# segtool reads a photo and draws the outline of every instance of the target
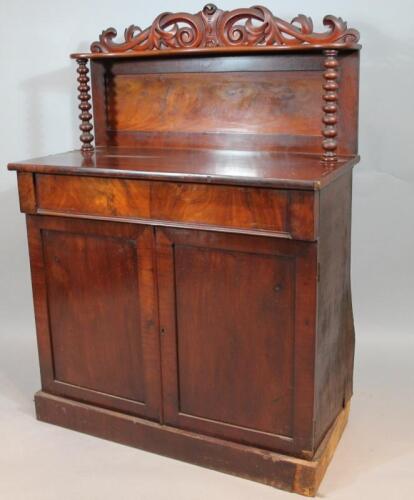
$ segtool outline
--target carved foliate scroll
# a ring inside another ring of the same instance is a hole
[[[163,13],[156,18],[150,27],[143,30],[133,25],[125,30],[123,42],[114,42],[118,32],[112,27],[102,32],[98,40],[91,45],[91,53],[113,53],[155,51],[174,49],[191,49],[225,47],[276,47],[281,46],[298,47],[309,46],[322,47],[331,46],[349,48],[355,45],[359,39],[358,31],[348,28],[346,23],[340,18],[328,15],[323,19],[323,23],[328,29],[323,33],[314,32],[312,19],[300,14],[290,23],[274,16],[266,7],[258,6],[227,11],[222,11],[212,4],[207,4],[198,14],[180,13]]]

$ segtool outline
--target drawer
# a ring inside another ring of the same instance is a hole
[[[206,228],[253,233],[273,233],[279,236],[307,240],[315,240],[315,197],[312,191],[289,190],[192,183],[185,183],[79,176],[36,174],[36,201],[38,213],[47,213],[86,216],[114,219],[136,219],[151,223],[163,223],[189,227],[193,226]]]

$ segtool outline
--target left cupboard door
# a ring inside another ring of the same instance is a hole
[[[27,216],[29,246],[37,332],[43,391],[156,420],[160,419],[161,404],[160,359],[155,279],[153,265],[153,232],[150,226],[44,216]]]

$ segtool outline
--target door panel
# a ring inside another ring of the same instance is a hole
[[[176,299],[178,343],[180,411],[187,414],[276,434],[290,435],[292,400],[293,312],[292,280],[293,264],[292,259],[205,248],[178,246],[175,250]]]
[[[151,229],[144,226],[40,217],[29,219],[29,231],[31,252],[34,260],[41,255],[41,269],[34,268],[34,283],[43,282],[43,287],[37,287],[37,293],[42,299],[38,307],[47,308],[49,319],[48,325],[38,324],[38,331],[44,353],[50,360],[50,370],[42,379],[52,392],[149,417],[157,417],[160,412],[159,348],[158,344],[156,307],[153,270],[153,235]]]
[[[163,228],[157,231],[158,276],[162,341],[162,352],[165,423],[266,448],[290,451],[311,447],[310,439],[312,426],[312,396],[306,384],[297,391],[293,381],[308,379],[312,375],[313,361],[308,349],[312,349],[314,314],[307,305],[298,315],[298,310],[307,298],[311,304],[316,283],[308,273],[300,279],[300,272],[310,263],[309,270],[316,269],[315,253],[312,245],[278,239]],[[301,406],[302,415],[297,417],[294,412]],[[297,351],[301,346],[305,348],[305,354]],[[299,356],[302,364],[296,364]]]
[[[139,335],[139,318],[136,243],[132,240],[102,237],[91,234],[74,234],[47,230],[42,232],[48,295],[48,301],[56,380],[125,398],[143,402],[145,398],[141,339]]]

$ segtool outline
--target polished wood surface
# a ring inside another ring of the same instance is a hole
[[[275,72],[265,72],[233,72],[223,73],[220,77],[215,73],[182,73],[131,75],[115,75],[108,97],[108,124],[110,129],[120,131],[164,132],[205,134],[224,133],[318,135],[321,127],[320,112],[321,105],[320,101],[321,87],[319,72],[311,71],[304,74],[295,71]]]
[[[92,43],[90,57],[95,54],[107,54],[116,55],[130,53],[138,54],[174,50],[184,52],[190,50],[206,48],[210,50],[219,47],[227,47],[233,50],[242,47],[263,47],[284,48],[323,47],[358,48],[359,34],[357,30],[348,28],[346,23],[340,18],[330,15],[324,17],[323,24],[328,27],[327,31],[320,33],[314,31],[312,19],[301,14],[295,17],[290,23],[275,16],[266,8],[261,6],[224,11],[209,3],[197,14],[167,12],[160,14],[148,28],[144,30],[132,24],[125,31],[125,41],[120,43],[112,40],[118,35],[114,27],[104,30],[97,41]],[[79,56],[73,53],[72,57]]]
[[[325,137],[323,131],[334,125],[324,123],[324,110],[328,105],[324,99],[331,96],[325,88],[326,82],[328,56],[321,52],[317,54],[309,53],[287,54],[277,57],[269,55],[240,55],[175,58],[162,57],[145,61],[134,61],[116,58],[112,60],[94,61],[91,66],[96,146],[136,147],[213,148],[244,150],[304,152],[323,155],[325,142],[334,139]],[[335,106],[335,156],[355,155],[357,151],[357,120],[359,55],[358,51],[339,51],[336,57],[339,87],[335,92],[336,102],[329,102],[330,109]],[[200,74],[210,81],[210,87],[204,85]],[[227,90],[226,106],[219,106]],[[236,88],[233,79],[241,80]],[[269,106],[273,122],[269,120]],[[170,119],[172,108],[175,115]],[[228,109],[228,116],[223,110]]]
[[[94,153],[85,156],[79,151],[72,151],[23,161],[10,163],[8,169],[20,172],[29,172],[45,174],[73,174],[91,177],[100,177],[146,179],[209,184],[238,185],[308,190],[319,190],[350,169],[358,162],[359,157],[341,158],[334,164],[321,163],[319,155],[235,150],[224,150],[145,148],[117,148],[97,148]]]
[[[89,71],[87,64],[87,59],[83,58],[77,58],[78,67],[77,71],[79,76],[77,80],[79,84],[78,89],[79,93],[78,98],[80,102],[79,107],[81,112],[79,116],[81,123],[79,127],[82,132],[80,139],[82,145],[81,149],[84,153],[93,150],[92,142],[94,138],[91,132],[93,128],[91,121],[92,115],[90,111],[92,107],[90,91],[90,79],[88,75]]]
[[[160,403],[159,345],[157,334],[156,290],[154,284],[151,229],[143,226],[35,216],[28,216],[27,222],[39,350],[41,364],[42,384],[49,392],[152,418],[160,418]]]
[[[311,381],[313,368],[312,349],[315,314],[313,298],[316,268],[316,245],[274,239],[173,229],[157,230],[158,280],[160,303],[160,319],[165,405],[165,421],[176,426],[265,448],[306,456],[306,451],[313,453],[311,436],[312,420],[312,396],[304,389]]]
[[[338,73],[339,62],[337,58],[338,54],[337,50],[328,49],[324,51],[325,60],[324,62],[325,70],[323,75],[325,80],[323,87],[324,91],[323,99],[324,101],[323,109],[324,113],[322,121],[324,125],[322,132],[324,138],[322,142],[322,146],[324,151],[323,156],[323,160],[327,162],[337,161],[337,154],[336,152],[338,144],[337,137],[338,133],[337,128],[338,118],[337,114],[338,108],[337,102],[339,97],[338,93],[339,85],[339,71]]]
[[[166,223],[176,223],[180,225],[195,226],[263,233],[276,233],[280,236],[308,240],[316,239],[316,206],[314,198],[310,192],[269,189],[257,189],[246,187],[118,179],[80,177],[44,174],[36,175],[34,193],[36,200],[36,208],[33,213],[97,217],[115,220],[120,218],[138,220],[152,224]],[[227,210],[230,203],[232,210]]]
[[[309,18],[299,16],[289,24],[260,7],[224,12],[209,4],[199,14],[161,14],[148,29],[128,28],[123,42],[116,42],[113,28],[104,32],[88,54],[77,55],[82,149],[9,164],[17,174],[21,212],[26,214],[42,388],[36,396],[36,414],[41,420],[234,474],[305,495],[315,495],[346,422],[352,393],[354,336],[350,282],[350,254],[352,170],[358,159],[358,98],[359,56],[358,33],[337,17],[325,17],[326,31],[316,33]]]
[[[34,183],[35,181],[34,177],[31,173],[19,172],[17,177],[18,183],[19,196],[20,210],[27,213],[34,213],[36,210],[36,200],[35,187]]]

